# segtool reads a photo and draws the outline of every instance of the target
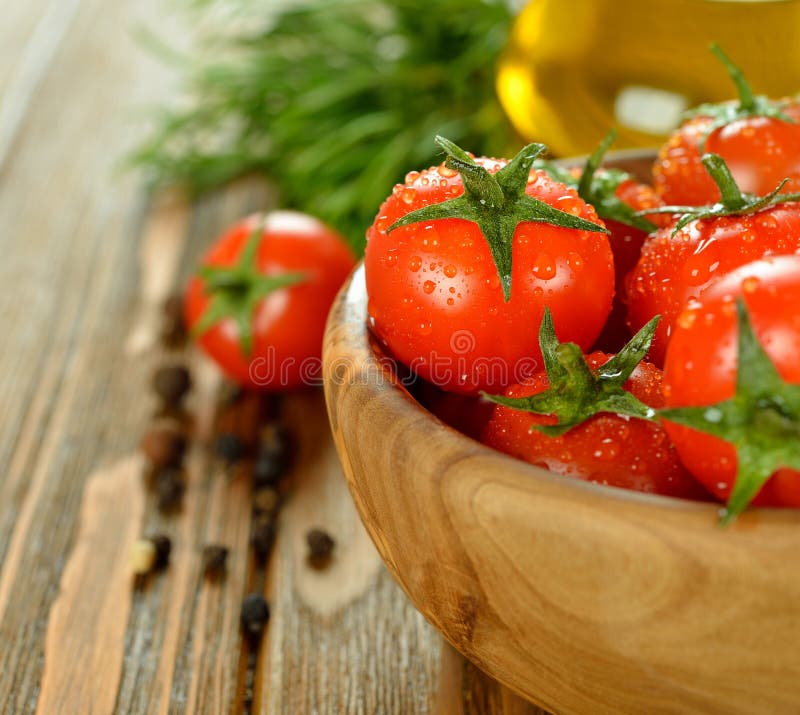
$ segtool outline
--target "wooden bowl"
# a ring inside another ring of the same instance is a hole
[[[715,713],[800,713],[800,511],[751,509],[730,528],[717,527],[715,506],[629,492],[560,477],[490,449],[453,430],[422,408],[402,385],[393,364],[382,356],[367,328],[364,274],[360,267],[341,292],[329,318],[324,350],[325,388],[331,426],[353,499],[382,557],[413,603],[459,651],[496,679],[553,713]],[[646,177],[653,154],[630,153],[612,162]]]

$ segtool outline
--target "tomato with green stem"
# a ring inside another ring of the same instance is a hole
[[[371,328],[393,356],[441,388],[468,394],[484,389],[500,389],[513,382],[520,370],[541,359],[535,337],[545,306],[549,305],[565,337],[588,349],[597,337],[609,313],[614,287],[613,259],[604,227],[594,211],[571,189],[530,168],[544,146],[531,144],[510,161],[474,158],[444,138],[436,138],[448,157],[443,165],[409,175],[385,201],[367,235],[365,268]]]
[[[678,315],[690,299],[701,297],[704,291],[716,281],[738,267],[768,255],[792,254],[800,250],[800,194],[783,194],[785,179],[766,196],[758,197],[741,192],[723,159],[715,154],[706,154],[702,161],[722,196],[720,202],[709,206],[668,206],[648,211],[676,214],[681,217],[670,227],[658,231],[644,244],[639,262],[626,279],[626,302],[628,306],[628,325],[635,331],[657,314],[662,316],[650,353],[652,360],[661,366]]]
[[[800,103],[793,99],[774,101],[754,94],[741,71],[715,44],[711,49],[727,70],[739,91],[738,101],[701,105],[689,113],[689,119],[672,135],[661,149],[653,170],[655,188],[666,203],[692,205],[712,204],[720,199],[720,191],[704,170],[701,160],[703,153],[714,153],[723,156],[742,191],[758,195],[766,194],[784,178],[790,178],[783,191],[800,191]]]
[[[713,493],[727,502],[724,520],[732,519],[750,504],[800,507],[800,360],[800,256],[781,256],[751,263],[736,270],[708,290],[680,315],[668,350],[664,374],[665,409],[659,413],[687,468]]]
[[[656,408],[662,407],[661,371],[652,364],[641,361],[649,346],[657,318],[652,321],[615,355],[596,352],[585,356],[576,344],[558,343],[550,315],[546,312],[539,335],[545,369],[499,395],[487,396],[497,405],[482,433],[482,441],[491,447],[559,474],[597,483],[651,493],[688,498],[706,498],[706,493],[684,468],[663,427],[653,420]]]
[[[355,258],[344,239],[314,217],[292,211],[275,211],[264,215],[253,215],[237,223],[221,236],[204,257],[196,274],[189,282],[184,301],[186,321],[198,343],[231,379],[244,386],[269,390],[282,390],[318,382],[321,372],[320,358],[322,338],[328,311],[339,288],[355,264]]]

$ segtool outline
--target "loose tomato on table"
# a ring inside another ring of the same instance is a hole
[[[559,474],[600,484],[677,497],[704,499],[708,495],[683,466],[663,427],[653,420],[654,409],[664,405],[661,390],[662,373],[654,364],[640,362],[647,350],[655,324],[654,320],[616,355],[594,352],[585,356],[575,344],[558,344],[549,313],[541,325],[540,338],[546,369],[507,390],[503,396],[488,396],[497,404],[482,434],[482,441],[491,447]]]
[[[660,415],[685,465],[710,491],[728,503],[726,517],[733,517],[750,504],[800,507],[800,315],[800,256],[781,256],[751,263],[733,272],[705,292],[680,315],[667,354],[664,375],[665,410]]]
[[[739,101],[703,105],[692,111],[689,119],[676,130],[661,149],[653,170],[655,189],[667,204],[701,205],[714,203],[720,199],[719,189],[704,170],[700,157],[706,153],[714,153],[723,156],[742,191],[759,195],[768,194],[784,177],[790,179],[783,190],[787,192],[800,190],[800,103],[795,99],[773,101],[761,96],[755,96],[742,73],[718,47],[712,45],[712,50],[727,69],[739,91]]]
[[[590,348],[608,316],[614,289],[613,259],[603,225],[594,212],[573,190],[552,180],[543,172],[530,169],[543,146],[529,145],[512,160],[475,159],[441,136],[436,140],[449,156],[443,165],[409,174],[385,201],[367,235],[365,266],[371,328],[394,356],[437,387],[470,394],[483,389],[502,389],[534,361],[541,360],[535,338],[545,305],[549,305],[565,338]]]
[[[343,238],[312,216],[290,211],[275,211],[264,215],[253,215],[237,223],[221,236],[204,257],[197,273],[189,282],[184,301],[185,317],[199,344],[230,378],[245,386],[273,390],[288,389],[319,380],[322,335],[330,306],[339,288],[355,264],[355,258]]]
[[[676,223],[655,233],[643,246],[640,260],[626,280],[626,300],[628,307],[628,323],[632,330],[638,329],[655,315],[662,315],[650,353],[652,360],[661,366],[678,315],[690,299],[700,297],[709,286],[738,267],[768,255],[792,254],[800,250],[800,194],[780,195],[781,184],[771,193],[763,197],[746,196],[738,187],[724,161],[718,155],[708,154],[703,157],[703,163],[724,197],[719,203],[704,207],[664,207],[658,210],[682,214]]]

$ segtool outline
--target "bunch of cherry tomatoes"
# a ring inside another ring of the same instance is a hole
[[[739,100],[696,108],[660,150],[648,186],[621,170],[600,165],[613,138],[610,134],[581,170],[568,170],[541,159],[544,146],[531,144],[510,160],[475,157],[442,137],[436,138],[446,157],[442,165],[409,174],[384,202],[367,234],[365,262],[370,327],[390,354],[422,377],[419,398],[446,421],[492,447],[567,476],[646,492],[726,502],[723,518],[732,519],[749,504],[800,506],[800,211],[800,129],[800,102],[754,96],[742,74],[718,48],[713,48],[738,87]],[[186,313],[202,345],[235,380],[268,389],[292,388],[319,377],[319,347],[328,307],[355,260],[342,239],[310,217],[282,214],[242,221],[213,248],[187,292]]]
[[[440,137],[447,160],[440,166],[409,174],[385,201],[368,233],[365,263],[371,325],[388,352],[440,389],[428,389],[430,407],[446,420],[494,448],[562,474],[604,484],[681,497],[714,498],[727,502],[727,520],[750,504],[800,506],[800,220],[800,136],[800,104],[793,100],[773,101],[755,95],[727,57],[717,50],[739,87],[739,101],[698,107],[660,150],[648,186],[621,171],[599,166],[610,136],[579,172],[568,171],[538,159],[541,147],[531,144],[510,161],[472,157]]]

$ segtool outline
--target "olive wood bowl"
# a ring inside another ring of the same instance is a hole
[[[800,713],[800,511],[751,509],[727,529],[717,525],[718,506],[630,492],[561,477],[495,451],[453,430],[424,409],[404,387],[397,367],[383,356],[367,327],[364,267],[357,269],[342,290],[329,317],[323,356],[327,407],[336,445],[357,510],[386,564],[416,607],[459,651],[493,677],[536,704],[555,713],[715,713]],[[626,153],[610,162],[646,179],[654,153]]]

